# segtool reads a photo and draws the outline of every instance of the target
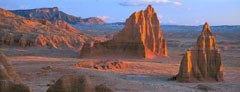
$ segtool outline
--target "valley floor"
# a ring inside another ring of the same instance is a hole
[[[94,80],[93,82],[97,84],[105,84],[110,87],[117,92],[203,92],[207,91],[214,92],[239,92],[240,88],[240,61],[239,51],[222,51],[222,57],[224,73],[224,81],[217,83],[181,83],[174,81],[168,81],[167,79],[177,74],[180,62],[182,57],[180,53],[183,53],[185,49],[180,50],[176,48],[171,48],[170,46],[169,51],[170,56],[157,59],[148,60],[144,59],[120,59],[129,64],[129,67],[125,69],[111,70],[97,70],[77,67],[73,64],[84,61],[93,61],[98,59],[82,59],[78,58],[80,53],[69,50],[43,49],[29,48],[28,49],[14,48],[1,48],[9,57],[17,72],[26,84],[30,86],[34,92],[46,92],[47,88],[52,84],[59,78],[64,75],[79,74],[85,74],[90,75],[90,78]]]

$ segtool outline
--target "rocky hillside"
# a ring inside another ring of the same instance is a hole
[[[77,49],[81,47],[83,43],[88,42],[94,41],[94,38],[82,33],[81,34],[79,30],[77,30],[66,22],[65,21],[57,20],[52,22],[47,20],[27,19],[23,17],[14,14],[10,12],[3,9],[0,9],[0,45],[18,46],[25,47],[32,46],[45,47],[62,48],[66,47],[67,48]]]
[[[67,22],[71,24],[104,24],[106,23],[102,20],[96,17],[92,17],[83,19],[84,18],[78,17],[74,17],[76,16],[69,15],[61,11],[59,11],[58,7],[55,7],[51,8],[41,8],[37,9],[21,10],[13,10],[9,11],[11,12],[24,17],[27,18],[43,19],[51,21],[62,20]]]

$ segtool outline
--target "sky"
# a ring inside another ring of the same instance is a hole
[[[161,24],[165,24],[188,25],[201,25],[207,21],[211,25],[240,25],[240,0],[0,0],[0,8],[8,10],[28,9],[39,8],[47,8],[58,7],[62,11],[71,15],[85,18],[90,17],[98,17],[104,20],[109,23],[118,22],[124,22],[133,12],[142,10],[146,8],[150,4],[152,5],[158,15]]]

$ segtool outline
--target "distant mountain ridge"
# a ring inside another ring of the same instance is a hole
[[[71,15],[68,14],[61,11],[60,11],[58,7],[55,7],[51,8],[40,8],[34,9],[18,10],[8,10],[13,13],[24,17],[27,18],[43,19],[51,21],[62,20],[68,22],[70,24],[106,24],[102,19],[95,17],[84,18],[78,17]]]

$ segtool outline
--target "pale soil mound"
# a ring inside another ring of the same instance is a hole
[[[207,85],[200,84],[196,86],[196,88],[201,90],[204,91],[208,92],[209,91],[216,90],[212,87]]]
[[[125,69],[129,66],[128,65],[127,63],[122,61],[118,59],[110,59],[106,60],[95,61],[81,62],[77,64],[75,64],[75,66],[80,67],[93,69],[104,70],[112,70],[121,69]]]

